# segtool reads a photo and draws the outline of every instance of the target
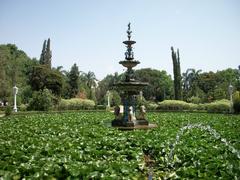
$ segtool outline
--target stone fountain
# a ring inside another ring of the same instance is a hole
[[[134,54],[132,49],[132,45],[136,43],[136,41],[131,40],[131,25],[129,22],[128,27],[127,34],[128,40],[122,42],[126,45],[127,49],[125,53],[125,60],[123,60],[118,63],[127,68],[124,79],[120,82],[115,84],[115,87],[122,92],[122,102],[123,106],[116,106],[114,111],[115,115],[115,119],[111,122],[113,127],[117,127],[125,129],[146,129],[156,127],[156,125],[150,124],[149,123],[145,116],[146,111],[144,106],[141,106],[137,113],[137,109],[136,98],[143,89],[145,87],[149,84],[145,82],[136,81],[134,73],[133,68],[139,64],[140,64],[140,62],[134,59]]]

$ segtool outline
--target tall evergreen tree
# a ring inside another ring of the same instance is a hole
[[[177,49],[177,53],[175,52],[173,47],[171,47],[172,53],[173,68],[174,80],[174,91],[175,99],[177,100],[181,100],[182,98],[182,79],[181,75],[180,62],[179,49]]]
[[[44,63],[45,65],[46,53],[46,40],[44,40],[42,51],[42,54],[41,52],[39,63],[43,65]]]
[[[46,56],[45,63],[50,69],[51,67],[52,53],[50,49],[50,37],[47,42],[46,51]]]
[[[79,90],[79,74],[80,74],[77,64],[76,66],[76,62],[71,68],[71,69],[68,75],[70,88],[70,96],[71,98],[76,96]]]
[[[39,63],[43,65],[45,65],[50,68],[51,68],[51,63],[52,53],[50,47],[50,38],[46,41],[45,39],[44,41],[41,56],[40,54],[40,59]]]

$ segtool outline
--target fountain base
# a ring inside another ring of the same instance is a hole
[[[143,129],[150,129],[155,128],[158,126],[155,124],[150,124],[147,120],[143,119],[139,119],[131,121],[127,121],[115,119],[115,120],[112,121],[112,127],[118,128],[118,129],[122,130],[126,130]]]

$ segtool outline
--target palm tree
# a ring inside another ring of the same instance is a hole
[[[58,66],[55,68],[54,66],[52,69],[57,71],[63,75],[67,75],[68,72],[65,70],[63,70],[63,66]]]
[[[197,70],[190,68],[192,69],[187,69],[185,73],[183,73],[183,77],[184,87],[185,94],[189,94],[191,96],[197,96],[197,90],[199,75],[200,74],[202,70]]]
[[[90,89],[94,87],[96,87],[97,83],[95,82],[99,80],[97,80],[95,75],[94,72],[88,71],[88,73],[83,73],[84,80],[88,88]]]

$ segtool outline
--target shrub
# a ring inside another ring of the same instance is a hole
[[[156,110],[158,108],[158,104],[154,102],[150,102],[148,101],[146,102],[145,103],[146,109],[149,110]]]
[[[27,110],[27,106],[25,104],[21,104],[18,108],[19,108],[19,111],[26,111]]]
[[[161,102],[160,102],[157,109],[162,110],[180,111],[185,110],[196,110],[198,106],[198,105],[178,100],[165,100]]]
[[[12,114],[12,107],[11,106],[7,106],[5,109],[5,115],[8,116]]]
[[[110,102],[111,106],[116,106],[121,104],[121,98],[118,92],[114,90],[113,89],[110,93]]]
[[[63,99],[61,100],[59,105],[58,108],[60,110],[76,110],[89,109],[87,110],[91,109],[94,109],[95,105],[95,102],[93,100],[85,99],[75,98],[71,98],[73,99]]]
[[[28,108],[28,110],[35,110],[42,111],[46,111],[50,110],[53,106],[53,96],[51,92],[47,89],[42,89],[44,90],[36,91],[33,93],[33,97],[30,101]]]
[[[205,104],[205,107],[208,112],[218,112],[222,113],[229,112],[230,106],[230,101],[225,99],[220,100],[216,101],[215,101],[211,103]]]
[[[233,108],[235,113],[240,113],[240,92],[238,91],[236,91],[233,95]]]
[[[196,96],[192,96],[192,97],[188,99],[188,102],[195,104],[197,104],[201,103],[201,98],[200,98]]]
[[[95,109],[100,110],[106,110],[106,106],[104,105],[97,105],[96,104]]]

